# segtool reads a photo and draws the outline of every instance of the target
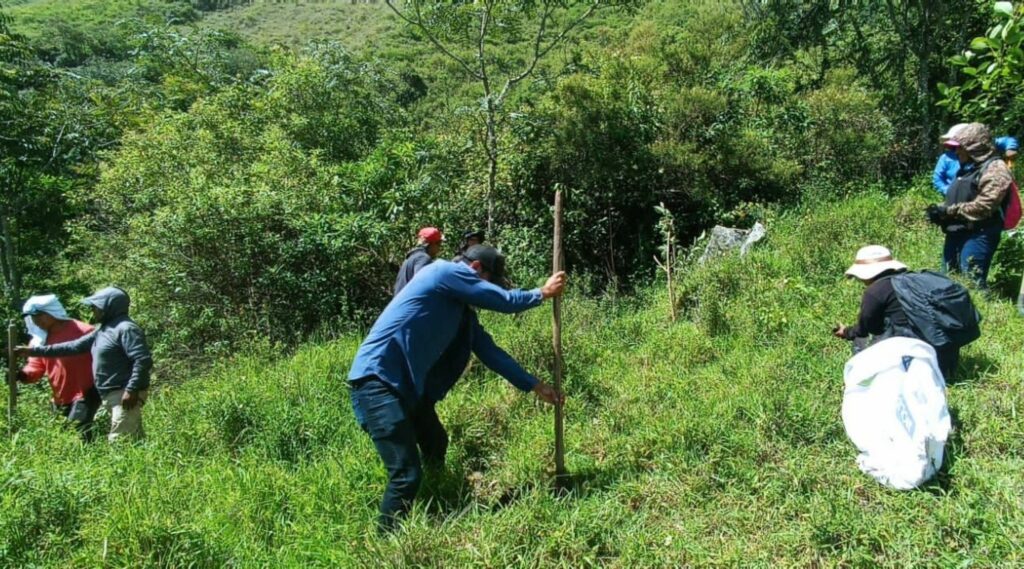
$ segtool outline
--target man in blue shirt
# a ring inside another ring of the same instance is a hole
[[[480,361],[522,391],[532,391],[544,402],[562,405],[563,395],[524,370],[511,356],[501,349],[479,323],[474,307],[505,313],[520,313],[562,293],[566,279],[564,271],[552,275],[542,288],[531,290],[506,290],[504,257],[493,247],[478,245],[468,248],[461,262],[436,261],[422,268],[393,299],[378,318],[356,354],[348,378],[353,409],[359,426],[369,434],[388,472],[388,483],[381,503],[378,527],[383,532],[393,531],[398,519],[407,513],[422,481],[423,465],[443,465],[449,439],[435,412],[435,404],[443,399],[465,370],[472,352]]]
[[[960,169],[961,165],[954,148],[946,147],[942,155],[939,157],[933,172],[933,185],[942,195],[946,195],[948,188],[955,180]],[[940,140],[945,146],[948,141],[956,136],[966,125],[966,122],[950,127],[949,131],[941,136]]]

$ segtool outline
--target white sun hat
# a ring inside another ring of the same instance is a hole
[[[855,261],[845,273],[846,277],[852,277],[862,280],[871,280],[887,270],[904,270],[908,268],[906,265],[894,259],[890,250],[886,247],[875,245],[870,245],[857,250]]]
[[[960,123],[953,126],[944,134],[940,136],[940,141],[944,143],[953,139],[967,126],[967,123]]]

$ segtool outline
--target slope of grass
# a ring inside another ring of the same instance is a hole
[[[326,2],[256,2],[210,13],[204,17],[203,24],[213,27],[230,29],[256,44],[281,44],[293,47],[302,47],[310,41],[328,39],[338,41],[353,51],[376,48],[382,39],[394,33],[397,27],[397,22],[389,8],[382,2],[360,3],[330,1]]]
[[[13,19],[12,28],[18,32],[34,38],[55,33],[55,27],[69,24],[85,30],[99,30],[106,26],[111,26],[124,19],[137,18],[145,21],[152,25],[159,25],[168,21],[185,22],[193,20],[198,14],[185,2],[173,0],[29,0],[21,2],[5,2],[6,11]]]
[[[828,336],[832,322],[853,320],[862,287],[841,277],[856,247],[873,242],[889,245],[901,259],[916,267],[934,267],[941,238],[920,220],[923,198],[866,195],[785,214],[771,222],[769,239],[751,256],[687,269],[681,284],[685,319],[667,323],[664,290],[653,289],[638,298],[593,300],[570,298],[566,304],[568,465],[574,476],[572,495],[557,499],[550,494],[551,412],[476,365],[438,409],[453,438],[446,472],[429,479],[416,512],[400,536],[379,540],[372,526],[385,475],[366,436],[354,424],[343,380],[359,337],[308,347],[286,360],[239,356],[208,375],[157,392],[145,410],[149,438],[137,447],[82,446],[47,417],[44,389],[26,389],[19,435],[0,444],[0,566],[444,566],[623,567],[705,565],[808,566],[987,566],[1024,564],[1024,432],[1021,355],[1024,345],[1024,323],[1008,300],[976,300],[985,316],[983,337],[965,351],[959,378],[948,390],[955,427],[946,465],[937,480],[911,493],[886,490],[858,471],[839,416],[847,345]],[[533,371],[550,366],[549,310],[545,307],[518,317],[488,315],[486,323],[498,341]]]

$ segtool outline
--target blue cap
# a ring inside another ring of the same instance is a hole
[[[1019,142],[1015,137],[1009,136],[1004,136],[996,139],[995,143],[997,150],[1001,153],[1005,153],[1008,151],[1013,151],[1015,152],[1019,150]]]

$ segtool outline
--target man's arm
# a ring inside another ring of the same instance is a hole
[[[565,284],[565,272],[560,272],[550,277],[544,287],[531,290],[516,289],[506,290],[481,278],[470,270],[456,270],[448,273],[442,280],[439,288],[442,292],[467,304],[481,308],[503,313],[518,313],[541,304],[543,300],[561,294]]]
[[[83,354],[89,352],[95,340],[98,329],[93,331],[77,339],[53,345],[30,347],[25,351],[29,356],[42,357],[65,357]]]
[[[934,169],[932,181],[935,188],[938,191],[943,195],[945,195],[951,182],[947,178],[948,163],[943,154],[938,160]]]
[[[472,336],[473,340],[472,351],[487,367],[504,378],[514,386],[524,392],[533,390],[541,381],[526,371],[520,364],[501,348],[496,345],[492,337],[479,323],[476,317],[473,317],[472,325],[473,329]]]
[[[22,374],[19,380],[25,383],[34,383],[39,381],[45,373],[46,368],[44,361],[40,358],[34,357],[30,357],[25,366],[21,369]]]
[[[989,165],[979,181],[979,189],[977,197],[971,201],[949,206],[947,213],[951,215],[959,215],[971,221],[978,221],[988,219],[1000,208],[1013,181],[1012,175],[1003,161],[997,160]]]
[[[137,392],[148,389],[150,382],[150,373],[152,366],[152,357],[141,328],[132,324],[122,330],[120,336],[122,347],[127,357],[132,363],[132,372],[125,389],[130,392]]]

